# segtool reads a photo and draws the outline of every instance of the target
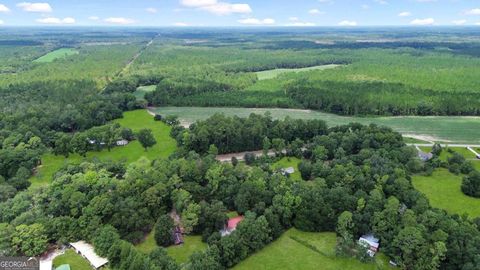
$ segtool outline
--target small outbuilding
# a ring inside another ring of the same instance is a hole
[[[290,175],[294,173],[295,173],[295,169],[293,167],[289,167],[287,168],[281,169],[282,176],[283,175]]]
[[[235,231],[238,225],[244,218],[243,216],[236,216],[238,217],[230,218],[226,223],[224,229],[220,231],[222,237],[225,236],[229,235],[234,231]]]
[[[129,141],[124,139],[116,141],[116,145],[119,146],[125,146],[129,144]]]
[[[377,238],[372,234],[368,234],[359,238],[358,243],[368,249],[367,252],[370,257],[374,257],[377,252],[378,252],[379,248],[379,239]]]
[[[94,250],[94,247],[84,241],[77,241],[79,242],[70,243],[71,247],[79,254],[81,255],[88,260],[90,264],[95,268],[93,269],[98,269],[104,266],[108,263],[108,260],[97,255]]]

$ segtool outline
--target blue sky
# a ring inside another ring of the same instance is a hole
[[[27,2],[8,0],[0,0],[0,25],[6,26],[29,25],[103,25],[160,26],[352,26],[419,25],[476,25],[480,25],[480,0],[297,0],[293,1],[289,0],[46,0]]]

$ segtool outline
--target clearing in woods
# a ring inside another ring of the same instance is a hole
[[[257,72],[256,73],[259,81],[260,80],[265,80],[277,78],[280,75],[286,73],[294,73],[305,72],[315,70],[323,70],[335,68],[342,66],[342,65],[331,64],[329,65],[323,65],[304,68],[288,69],[276,69]]]
[[[110,152],[106,149],[99,152],[88,152],[86,159],[74,153],[67,158],[63,156],[58,156],[48,153],[42,156],[42,166],[38,168],[37,174],[30,179],[33,187],[50,183],[55,172],[56,172],[66,164],[71,163],[79,163],[85,160],[91,160],[95,159],[120,161],[133,162],[142,157],[146,157],[151,160],[162,157],[166,158],[176,150],[176,143],[174,139],[170,137],[170,132],[171,128],[162,122],[154,121],[153,117],[144,110],[137,110],[135,111],[125,112],[123,118],[114,121],[124,127],[130,128],[135,132],[145,128],[151,129],[157,142],[157,144],[145,151],[138,141],[132,141],[126,146],[112,148]]]
[[[60,59],[65,58],[69,56],[79,54],[79,51],[75,49],[71,48],[62,48],[54,51],[50,52],[43,56],[35,60],[34,61],[34,62],[39,63],[47,63],[52,62],[57,59]]]

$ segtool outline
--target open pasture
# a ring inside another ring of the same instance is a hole
[[[480,199],[467,196],[461,191],[462,175],[455,175],[444,169],[438,169],[433,172],[432,176],[422,176],[418,175],[413,177],[413,184],[415,188],[426,195],[430,201],[431,205],[434,207],[446,210],[449,214],[468,214],[470,218],[480,217]]]
[[[314,270],[318,269],[327,270],[370,270],[393,269],[389,266],[387,258],[381,254],[377,254],[375,262],[367,264],[361,262],[353,258],[340,258],[335,256],[335,249],[336,237],[335,233],[325,232],[327,233],[315,233],[303,232],[295,229],[291,229],[286,232],[278,239],[255,254],[254,254],[233,268],[234,270],[247,269],[254,269],[271,270],[269,269]],[[316,247],[312,249],[310,246]]]
[[[39,63],[47,63],[52,62],[57,59],[62,59],[67,57],[70,56],[79,54],[79,51],[73,48],[62,48],[53,51],[35,60],[34,61],[34,62]]]
[[[262,114],[269,112],[274,119],[283,119],[287,117],[302,119],[322,119],[330,126],[342,125],[354,122],[365,124],[374,124],[387,126],[403,134],[427,136],[434,138],[437,142],[458,143],[477,143],[480,136],[480,129],[477,127],[480,122],[480,117],[449,117],[445,116],[431,117],[408,116],[404,117],[349,117],[309,110],[281,109],[238,108],[214,108],[192,107],[158,107],[153,112],[163,115],[177,115],[183,124],[187,125],[199,120],[204,120],[216,113],[222,113],[228,116],[234,116],[245,117],[252,113]]]

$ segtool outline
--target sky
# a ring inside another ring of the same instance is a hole
[[[452,25],[480,25],[480,0],[133,0],[40,0],[43,2],[26,2],[10,0],[0,0],[0,26],[37,26],[42,25],[73,26],[176,26],[180,27],[191,26],[211,26],[215,27],[238,26],[305,26],[342,26],[346,27],[377,26],[419,26]]]

